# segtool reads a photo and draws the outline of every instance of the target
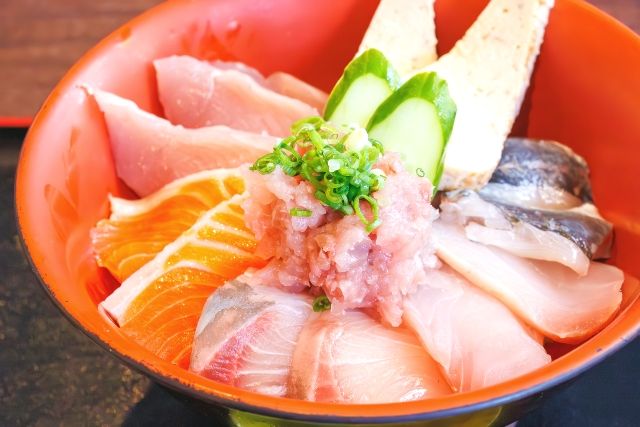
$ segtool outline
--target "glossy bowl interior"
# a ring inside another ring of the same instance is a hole
[[[314,403],[264,396],[207,380],[161,360],[132,341],[99,315],[96,305],[117,286],[108,274],[96,267],[90,248],[89,229],[108,213],[107,194],[132,195],[116,177],[105,126],[96,105],[79,85],[103,88],[136,101],[142,108],[161,115],[151,60],[174,54],[187,54],[202,58],[239,59],[267,73],[277,70],[288,71],[328,91],[355,50],[376,6],[376,1],[352,0],[307,3],[296,0],[194,0],[164,3],[126,24],[85,55],[69,72],[46,101],[31,127],[23,148],[17,174],[16,203],[19,228],[28,254],[47,291],[68,317],[97,342],[159,382],[202,401],[279,417],[322,421],[375,422],[420,420],[469,413],[518,401],[567,380],[607,356],[637,335],[640,327],[640,305],[637,281],[630,276],[640,276],[640,144],[640,39],[629,30],[587,4],[577,0],[557,0],[529,93],[513,133],[562,141],[584,156],[591,166],[595,197],[605,217],[616,225],[616,238],[613,262],[630,274],[624,288],[624,307],[605,329],[578,348],[555,347],[557,359],[546,367],[505,383],[480,390],[431,400],[367,406]],[[487,0],[438,0],[436,4],[439,51],[446,52],[475,18]]]

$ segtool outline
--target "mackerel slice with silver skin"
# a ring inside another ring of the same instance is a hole
[[[503,157],[489,184],[478,191],[466,190],[450,192],[443,196],[441,207],[443,218],[465,225],[465,235],[472,241],[497,247],[522,257],[557,262],[565,265],[581,275],[587,274],[591,259],[608,258],[612,240],[612,226],[600,216],[594,205],[586,162],[567,147],[553,141],[533,140],[515,138],[507,140]]]
[[[488,184],[481,191],[486,198],[508,201],[513,204],[534,208],[555,209],[566,209],[576,207],[586,203],[594,203],[589,176],[590,172],[586,161],[566,146],[555,141],[523,138],[508,138],[505,143],[501,159]]]
[[[442,217],[464,225],[466,237],[475,242],[497,247],[521,257],[555,262],[565,265],[581,275],[585,275],[588,271],[591,259],[606,256],[611,240],[611,225],[587,212],[586,206],[560,211],[525,208],[484,199],[481,194],[472,190],[463,190],[456,192],[450,192],[445,195],[441,204]]]

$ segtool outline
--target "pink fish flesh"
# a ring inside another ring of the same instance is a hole
[[[140,196],[145,196],[157,190],[176,179],[204,170],[219,168],[235,167],[253,161],[260,156],[270,151],[277,141],[274,137],[235,130],[222,125],[196,129],[187,129],[181,126],[174,126],[168,121],[142,110],[133,102],[103,91],[95,91],[94,96],[105,117],[118,176],[134,191]]]
[[[429,182],[406,171],[394,154],[387,154],[377,165],[387,176],[385,186],[373,195],[380,203],[379,216],[383,223],[370,234],[356,215],[343,216],[320,204],[315,198],[310,184],[285,175],[279,168],[271,174],[265,176],[250,172],[246,177],[247,190],[250,196],[243,206],[247,225],[253,230],[259,242],[259,255],[272,259],[267,266],[255,273],[250,283],[268,283],[297,290],[310,286],[322,289],[336,307],[343,309],[375,308],[387,323],[396,326],[401,323],[403,297],[413,292],[428,270],[438,265],[431,239],[431,227],[438,214],[430,205],[431,189]],[[312,214],[308,217],[293,217],[290,213],[292,208],[308,209]]]
[[[259,286],[250,287],[240,281],[231,281],[215,291],[207,301],[197,326],[190,366],[190,370],[211,379],[248,390],[270,395],[287,396],[287,386],[294,350],[301,330],[312,310],[310,297],[304,295],[288,293],[273,287]]]
[[[294,354],[289,387],[290,397],[315,401],[354,403],[377,403],[407,401],[439,396],[451,393],[450,389],[435,363],[420,344],[414,334],[407,329],[386,327],[361,311],[347,311],[341,314],[328,312],[312,314],[300,335]]]
[[[292,123],[303,118],[320,114],[316,109],[301,101],[275,92],[254,79],[246,70],[240,71],[232,67],[222,67],[187,56],[174,56],[154,61],[157,77],[159,94],[166,116],[171,122],[191,128],[196,128],[215,125],[224,125],[235,129],[278,136],[288,136]]]
[[[466,237],[463,227],[438,220],[433,227],[433,234],[438,256],[472,283],[501,301],[527,323],[549,338],[562,342],[578,342],[587,338],[602,328],[617,310],[621,302],[621,286],[624,279],[623,272],[616,267],[592,261],[586,275],[581,276],[564,266],[554,262],[540,261],[522,258],[500,249],[471,241]]]
[[[431,356],[441,365],[444,373],[455,391],[469,391],[499,383],[524,374],[552,361],[540,342],[532,337],[526,326],[500,302],[469,283],[445,265],[441,270],[432,270],[415,293],[406,298],[404,306],[404,319],[418,336]]]

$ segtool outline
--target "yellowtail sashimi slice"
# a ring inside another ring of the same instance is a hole
[[[418,291],[407,298],[404,307],[404,319],[419,337],[427,350],[440,365],[454,390],[464,392],[496,384],[519,376],[545,365],[551,361],[543,346],[531,336],[529,331],[514,314],[497,300],[482,291],[445,266],[440,270],[430,272]]]
[[[458,107],[457,116],[446,154],[444,174],[440,187],[447,189],[467,187],[480,187],[488,181],[500,159],[503,145],[520,110],[543,38],[550,10],[555,0],[492,0],[453,49],[423,70],[434,71],[447,81],[451,95]]]
[[[277,136],[287,136],[290,132],[291,124],[302,118],[319,114],[316,109],[301,101],[278,93],[259,83],[248,73],[226,67],[218,67],[214,64],[187,56],[173,56],[154,61],[156,72],[160,99],[167,117],[171,122],[191,128],[218,125],[223,125],[248,132],[265,133]]]
[[[277,141],[275,137],[234,130],[225,126],[215,126],[197,129],[187,129],[180,126],[175,126],[166,120],[142,110],[133,102],[103,91],[95,91],[94,96],[105,117],[118,176],[141,197],[151,194],[174,180],[197,172],[219,168],[230,168],[253,162],[257,158],[271,150]]]
[[[197,327],[191,361],[190,370],[214,380],[256,392],[283,397],[287,395],[287,384],[294,350],[301,330],[312,311],[312,299],[304,294],[292,294],[274,287],[258,286],[250,286],[238,281],[231,281],[221,287],[207,300]]]
[[[190,228],[175,241],[166,246],[155,258],[133,274],[112,294],[99,307],[131,338],[161,358],[188,368],[195,329],[206,300],[217,287],[241,274],[249,267],[260,267],[265,263],[253,254],[256,242],[251,232],[245,226],[241,204],[246,196],[236,195],[207,212]]]
[[[623,272],[616,267],[596,262],[592,262],[586,275],[580,276],[570,269],[558,263],[521,258],[500,249],[468,240],[462,227],[437,221],[433,226],[435,244],[438,256],[472,283],[501,301],[527,323],[546,336],[556,341],[571,343],[582,341],[595,333],[603,327],[618,309],[622,300],[621,288],[624,278]]]
[[[400,75],[407,75],[432,63],[437,59],[435,23],[434,0],[381,0],[369,27],[360,45],[359,54],[370,48],[378,49],[388,58]]]
[[[111,196],[111,215],[109,219],[101,220],[91,232],[93,248],[99,265],[107,268],[120,283],[149,261],[168,244],[175,240],[185,231],[194,224],[203,213],[214,207],[220,202],[244,191],[244,182],[240,170],[236,169],[221,169],[199,172],[177,180],[167,185],[158,191],[144,198],[136,200],[127,200]]]
[[[451,390],[436,364],[426,352],[414,334],[407,329],[386,327],[361,311],[347,311],[342,314],[327,312],[312,315],[303,329],[294,353],[292,371],[289,383],[290,397],[314,401],[356,403],[379,403],[415,400],[450,394]]]

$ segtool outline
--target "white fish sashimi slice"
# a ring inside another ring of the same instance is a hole
[[[323,111],[328,98],[328,94],[313,86],[301,80],[290,74],[282,72],[275,72],[267,77],[265,84],[273,90],[283,95],[300,100],[304,102],[319,111]]]
[[[437,59],[435,23],[434,0],[381,0],[368,29],[361,43],[359,51],[360,53],[370,48],[375,48],[383,52],[401,75],[406,75],[428,65]]]
[[[500,159],[503,145],[519,112],[541,45],[550,10],[555,0],[492,0],[465,34],[450,51],[423,70],[436,72],[447,81],[450,92],[458,107],[455,124],[447,148],[444,173],[440,186],[445,189],[469,187],[478,188],[488,181]]]
[[[466,235],[470,240],[487,245],[491,245],[521,257],[556,262],[564,265],[581,275],[587,274],[590,266],[590,260],[573,242],[557,233],[544,231],[525,223],[515,224],[511,230],[502,230],[490,228],[471,222],[465,228]]]
[[[187,129],[181,126],[175,126],[166,120],[142,110],[133,102],[107,92],[95,91],[93,95],[105,117],[118,176],[134,191],[140,196],[148,195],[174,180],[203,170],[233,167],[252,162],[260,156],[270,151],[278,140],[274,137],[235,130],[222,125],[196,129]]]
[[[249,73],[228,67],[220,68],[210,63],[186,56],[174,56],[154,61],[156,72],[160,99],[167,117],[171,122],[191,128],[196,128],[215,125],[224,125],[235,129],[278,136],[288,136],[292,123],[302,118],[319,114],[316,109],[301,101],[275,92],[254,79]]]
[[[354,403],[378,403],[414,400],[443,395],[451,392],[437,365],[426,352],[413,333],[406,329],[386,327],[360,311],[347,311],[341,314],[326,312],[312,315],[302,331],[294,355],[289,387],[290,397],[315,401]]]
[[[190,370],[211,379],[252,391],[277,396],[285,396],[292,358],[299,334],[312,309],[310,297],[299,294],[291,294],[275,288],[263,286],[250,286],[238,281],[231,281],[220,288],[207,300],[197,327],[191,360]]]
[[[434,225],[434,238],[438,256],[472,283],[495,297],[506,305],[527,323],[546,336],[556,341],[571,343],[586,339],[602,328],[618,309],[621,302],[621,287],[624,277],[622,271],[613,266],[592,262],[586,275],[581,277],[571,270],[557,263],[524,259],[499,249],[470,241],[465,235],[462,227],[437,221]]]
[[[517,377],[547,364],[552,360],[539,341],[533,338],[528,330],[515,315],[497,300],[472,285],[449,268],[431,271],[416,293],[407,298],[404,305],[404,319],[419,337],[429,353],[441,366],[453,389],[461,392],[473,390],[499,383]]]

